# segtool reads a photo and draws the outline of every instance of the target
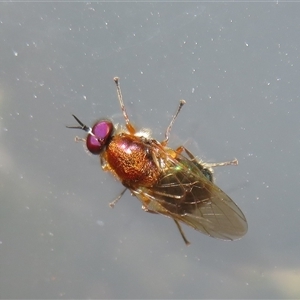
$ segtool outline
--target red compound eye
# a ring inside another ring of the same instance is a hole
[[[86,145],[89,151],[93,154],[100,154],[100,153],[106,145],[106,144],[108,140],[111,136],[114,128],[112,122],[108,120],[104,120],[97,122],[92,128],[92,133],[95,135],[88,134],[87,138],[86,139]]]

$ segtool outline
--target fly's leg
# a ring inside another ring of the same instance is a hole
[[[235,159],[231,161],[222,162],[214,163],[202,163],[204,166],[209,168],[214,167],[223,166],[234,165],[234,166],[238,165],[238,161],[239,160]]]
[[[157,214],[157,212],[150,210],[146,207],[143,205],[142,206],[142,210],[149,213],[156,214]]]
[[[191,160],[192,161],[197,161],[196,158],[188,149],[183,146],[180,146],[174,151],[178,154],[182,154],[182,152],[185,152]]]
[[[185,236],[185,235],[178,221],[174,219],[173,219],[175,223],[176,224],[179,231],[184,241],[187,246],[191,244],[190,243]]]
[[[86,139],[84,138],[80,138],[82,137],[75,136],[74,140],[76,141],[74,142],[81,142],[83,143],[83,147],[86,153],[89,155],[91,154],[89,150],[87,148],[86,143]]]
[[[238,165],[238,161],[239,160],[235,159],[231,161],[212,163],[205,163],[201,161],[200,160],[201,165],[205,167],[205,168],[209,168],[221,166],[236,165]],[[184,146],[180,146],[174,151],[179,154],[180,154],[184,151],[188,156],[191,160],[192,161],[199,163],[199,162],[195,156],[186,148]]]
[[[86,139],[76,136],[75,136],[74,140],[76,141],[74,142],[84,142],[85,144],[86,140]]]
[[[118,77],[114,77],[114,81],[116,85],[117,89],[117,93],[119,102],[121,107],[122,112],[125,119],[126,128],[127,128],[130,134],[134,134],[136,133],[136,129],[134,127],[131,123],[127,114],[126,109],[124,104],[123,99],[119,82],[119,78]]]
[[[237,165],[239,160],[235,159],[231,161],[215,163],[207,163],[197,159],[192,153],[183,146],[179,146],[175,151],[177,154],[181,154],[184,151],[190,159],[194,164],[202,173],[209,181],[213,182],[213,167],[222,166],[233,165]]]
[[[175,120],[177,117],[182,107],[186,102],[185,100],[180,100],[180,102],[178,108],[169,125],[167,128],[166,132],[165,133],[165,138],[161,143],[162,146],[166,146],[168,142],[170,133],[171,130]]]
[[[127,188],[126,188],[117,196],[119,197],[115,198],[111,203],[110,201],[109,205],[112,209],[115,205],[120,199],[124,194],[126,192]]]

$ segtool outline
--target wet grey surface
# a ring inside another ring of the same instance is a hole
[[[300,225],[299,178],[299,16],[297,3],[31,3],[0,3],[0,12],[0,177],[1,199],[0,222],[0,298],[296,298],[300,297],[299,229]],[[181,98],[187,101],[173,128],[170,144],[174,148],[182,143],[202,159],[209,161],[221,161],[239,158],[239,166],[215,169],[216,183],[231,196],[246,215],[250,230],[243,239],[235,242],[225,242],[207,237],[185,226],[184,230],[192,245],[186,248],[172,220],[163,217],[144,213],[138,200],[126,193],[113,210],[108,205],[122,190],[122,185],[100,169],[98,157],[86,155],[82,145],[74,142],[75,134],[84,137],[84,133],[66,129],[64,125],[75,125],[71,113],[75,114],[87,124],[92,124],[101,117],[111,117],[118,122],[122,122],[113,76],[120,76],[124,100],[131,118],[137,126],[152,128],[154,137],[160,140]]]

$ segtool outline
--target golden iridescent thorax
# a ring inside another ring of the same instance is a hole
[[[129,188],[138,186],[151,187],[157,182],[160,174],[161,173],[159,167],[155,162],[152,155],[151,145],[146,143],[139,137],[129,134],[124,133],[119,135],[114,136],[107,146],[104,157],[110,167],[125,186]]]
[[[100,156],[102,168],[112,173],[125,187],[121,194],[110,204],[111,208],[120,199],[127,189],[141,201],[143,210],[148,212],[160,214],[172,218],[175,222],[185,243],[189,244],[179,223],[183,223],[209,236],[226,240],[236,240],[246,234],[248,226],[245,216],[232,199],[213,183],[213,177],[212,168],[218,166],[237,165],[237,160],[220,163],[205,163],[199,160],[183,146],[173,149],[167,147],[171,128],[185,101],[181,100],[177,110],[166,130],[165,139],[160,142],[151,138],[147,130],[138,132],[129,120],[124,104],[118,78],[113,78],[116,84],[118,97],[125,121],[126,129],[117,131],[112,122],[107,119],[100,120],[91,127],[86,126],[73,114],[80,126],[66,126],[70,128],[77,128],[88,132],[86,139],[76,137],[76,140],[84,141],[89,152]]]

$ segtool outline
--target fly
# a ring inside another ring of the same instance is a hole
[[[74,114],[73,116],[80,126],[68,126],[66,127],[84,130],[87,134],[85,139],[79,138],[75,139],[84,141],[89,152],[95,155],[99,155],[102,169],[111,173],[123,184],[124,189],[121,193],[109,206],[113,207],[122,196],[128,190],[141,201],[143,211],[164,215],[173,219],[186,245],[190,244],[183,231],[180,224],[183,223],[209,236],[225,240],[236,240],[246,234],[248,226],[245,216],[231,198],[213,183],[213,167],[239,164],[237,160],[219,163],[206,163],[198,159],[187,149],[183,146],[173,149],[168,146],[169,137],[173,124],[185,102],[184,100],[180,100],[178,108],[165,132],[165,138],[160,142],[152,138],[149,130],[138,131],[129,120],[124,103],[119,82],[119,78],[115,77],[114,81],[116,85],[118,98],[125,121],[125,126],[115,127],[111,120],[105,119],[100,120],[90,127],[81,122]]]

